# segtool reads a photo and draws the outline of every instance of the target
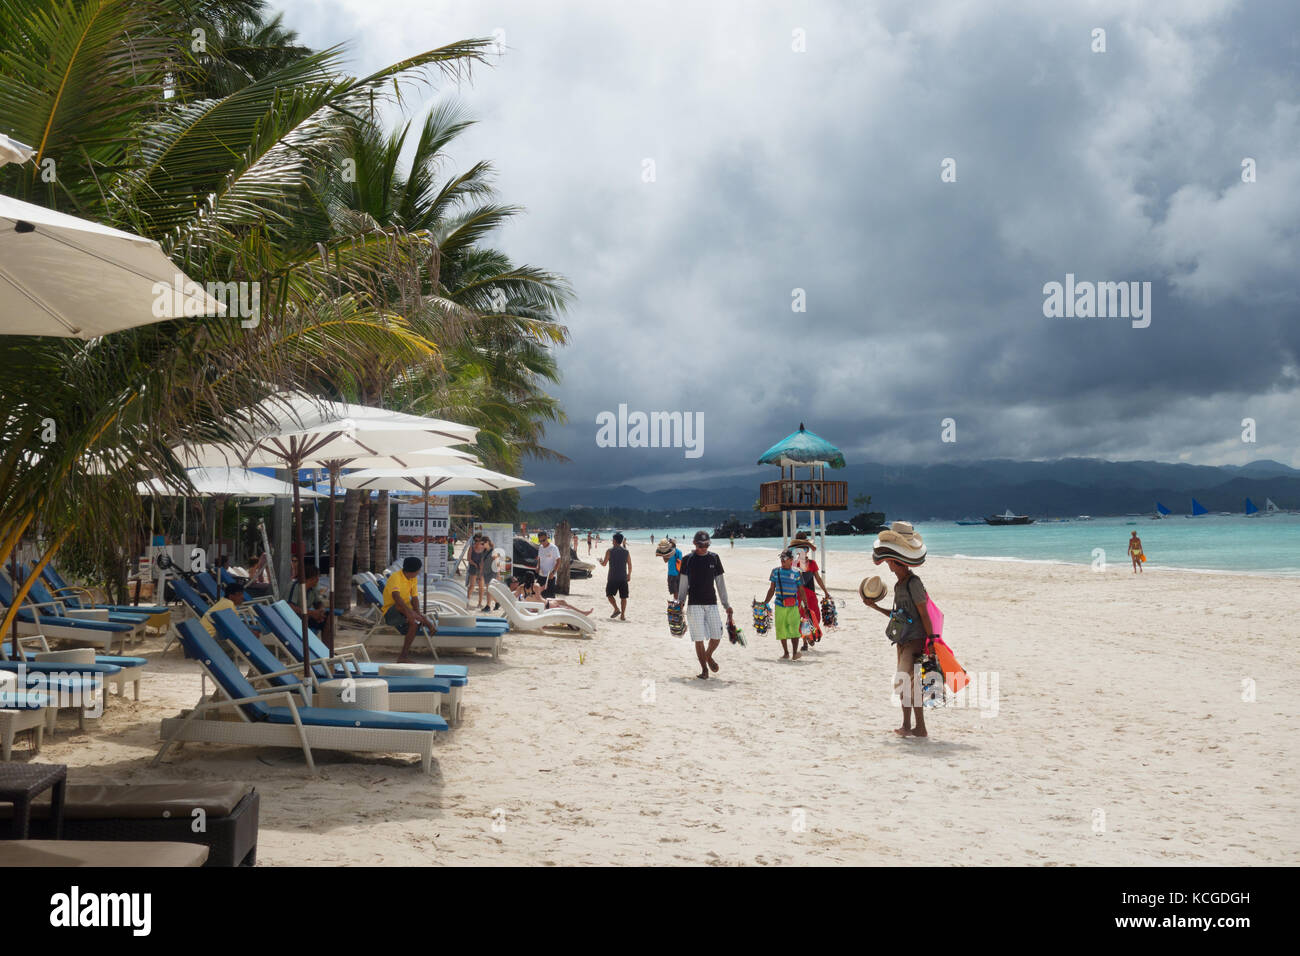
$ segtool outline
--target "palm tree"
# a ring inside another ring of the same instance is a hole
[[[569,291],[561,278],[532,267],[514,267],[504,255],[479,244],[519,209],[494,202],[490,163],[479,162],[442,180],[446,148],[472,124],[458,104],[449,100],[432,108],[421,123],[408,173],[398,163],[413,129],[410,123],[389,134],[364,117],[351,124],[344,156],[354,163],[355,177],[331,179],[322,186],[336,231],[357,236],[400,235],[426,242],[427,256],[407,282],[392,282],[374,292],[386,306],[402,314],[421,335],[440,344],[439,356],[411,362],[372,356],[371,373],[353,383],[359,401],[460,420],[483,428],[479,449],[489,463],[517,469],[524,454],[547,454],[539,442],[546,423],[562,419],[557,405],[539,389],[537,382],[559,378],[550,346],[567,342],[567,330],[554,319],[567,303]],[[352,568],[361,492],[348,491],[345,499],[336,560],[346,575]],[[380,498],[377,542],[387,542],[387,496]],[[335,596],[345,607],[350,596],[347,592]]]
[[[363,377],[369,354],[419,364],[437,351],[406,317],[378,305],[369,293],[386,269],[422,258],[422,244],[391,236],[381,247],[366,238],[332,235],[315,185],[345,134],[340,117],[354,114],[399,81],[432,69],[455,74],[482,57],[489,40],[465,41],[432,50],[360,79],[340,74],[338,50],[294,56],[218,97],[199,98],[220,85],[193,80],[204,67],[190,55],[187,11],[195,4],[172,0],[10,0],[0,6],[0,113],[10,134],[37,147],[33,164],[0,169],[0,190],[156,238],[181,269],[197,280],[257,281],[262,285],[262,322],[250,330],[231,320],[191,319],[119,333],[97,341],[5,338],[0,347],[6,374],[0,384],[0,562],[33,527],[50,530],[45,561],[68,540],[98,541],[108,534],[126,542],[136,503],[134,483],[151,474],[186,480],[168,447],[180,441],[205,441],[229,435],[228,412],[255,402],[274,390]],[[57,423],[58,441],[41,441],[43,422]],[[97,468],[93,456],[112,453],[110,468]],[[210,3],[207,8],[235,9],[241,4]],[[54,159],[54,177],[41,176]]]

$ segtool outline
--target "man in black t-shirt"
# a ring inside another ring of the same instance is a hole
[[[720,669],[713,659],[713,654],[725,633],[718,610],[719,596],[727,614],[728,623],[732,622],[733,612],[729,603],[723,577],[723,568],[719,556],[709,551],[710,538],[706,531],[699,531],[694,536],[695,551],[682,558],[678,589],[678,600],[685,604],[689,638],[694,642],[701,669],[699,679],[708,679],[710,669],[715,673]]]

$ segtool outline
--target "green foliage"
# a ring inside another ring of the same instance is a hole
[[[171,447],[228,437],[228,414],[288,388],[330,397],[343,395],[481,424],[488,461],[517,465],[521,454],[546,454],[539,441],[546,423],[562,417],[541,384],[558,377],[550,349],[568,338],[554,317],[568,298],[563,280],[534,267],[516,266],[481,242],[516,209],[489,201],[488,163],[439,182],[440,151],[467,123],[451,105],[436,108],[421,126],[416,165],[408,177],[396,172],[395,140],[370,125],[376,103],[399,98],[404,85],[461,76],[489,50],[491,40],[466,40],[427,51],[360,78],[342,72],[342,50],[309,51],[257,0],[1,0],[0,5],[0,131],[37,148],[35,161],[0,167],[0,192],[151,237],[193,280],[260,282],[261,322],[251,329],[229,318],[180,319],[90,340],[0,337],[0,559],[24,527],[67,542],[75,567],[99,566],[101,580],[115,579],[142,539],[143,513],[135,482],[153,477],[187,483]],[[375,161],[352,194],[341,188],[341,161],[362,156],[361,146],[374,147]],[[492,288],[504,287],[506,308],[497,310]],[[204,48],[194,48],[195,25],[204,30]],[[55,177],[42,177],[44,160],[54,160]],[[53,421],[58,439],[43,438]]]

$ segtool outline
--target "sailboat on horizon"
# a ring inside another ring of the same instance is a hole
[[[1192,510],[1190,515],[1184,516],[1189,518],[1200,517],[1208,514],[1208,510],[1198,501],[1194,498],[1191,498]]]
[[[1245,517],[1257,517],[1261,511],[1257,508],[1248,496],[1245,500]]]
[[[1158,500],[1155,504],[1155,512],[1151,516],[1151,520],[1159,520],[1167,517],[1171,515],[1171,511],[1161,503]]]
[[[1280,508],[1270,499],[1266,497],[1265,507],[1262,513],[1266,517],[1270,517],[1282,513]]]

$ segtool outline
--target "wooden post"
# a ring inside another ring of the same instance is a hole
[[[570,554],[572,535],[570,525],[567,519],[560,522],[555,531],[555,542],[560,552],[560,556],[556,571],[556,582],[555,589],[557,593],[568,595],[570,591]]]

